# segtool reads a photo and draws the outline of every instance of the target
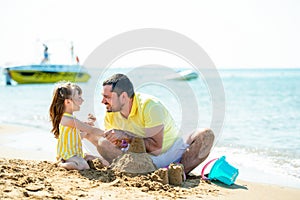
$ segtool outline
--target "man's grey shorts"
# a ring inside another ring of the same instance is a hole
[[[183,154],[186,150],[189,145],[184,142],[182,138],[178,138],[170,148],[164,153],[157,156],[151,155],[150,156],[153,162],[156,166],[157,168],[161,168],[169,166],[169,164],[173,163],[174,162],[180,162],[181,158]]]

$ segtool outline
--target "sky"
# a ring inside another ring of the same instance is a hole
[[[211,0],[207,1],[197,0],[184,1],[174,0],[153,0],[149,1],[139,0],[115,0],[105,1],[97,0],[93,1],[89,0],[0,0],[0,66],[16,63],[28,63],[41,62],[43,55],[43,43],[51,43],[53,48],[49,49],[50,55],[65,54],[66,59],[70,59],[69,48],[73,41],[75,54],[79,56],[82,63],[94,49],[110,38],[127,31],[144,28],[156,28],[172,30],[188,37],[200,45],[213,61],[217,68],[300,68],[300,62],[299,55],[300,49],[300,0]]]

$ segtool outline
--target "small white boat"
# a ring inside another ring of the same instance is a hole
[[[198,73],[192,70],[185,70],[178,72],[178,73],[182,79],[187,80],[195,79],[198,78]]]
[[[189,80],[198,78],[198,73],[196,71],[189,69],[185,70],[183,70],[178,72],[174,75],[166,77],[168,78],[166,79],[181,80]]]
[[[41,64],[39,65],[27,65],[19,66],[5,67],[6,75],[7,79],[13,80],[19,84],[38,83],[54,83],[62,80],[76,82],[87,82],[90,78],[90,76],[85,68],[79,65],[69,65],[47,64]],[[9,84],[10,80],[5,81]]]

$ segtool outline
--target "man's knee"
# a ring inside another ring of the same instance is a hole
[[[201,138],[206,137],[204,138],[209,138],[213,140],[214,140],[215,136],[213,131],[209,128],[204,128],[206,129],[199,130],[194,133],[193,138],[194,139]]]
[[[214,132],[209,128],[205,128],[203,132],[204,135],[211,138],[213,141],[215,137],[215,136]]]
[[[102,137],[98,139],[97,149],[100,154],[106,152],[107,152],[107,149],[108,151],[110,147],[108,147],[112,145],[111,144],[106,138]]]
[[[86,133],[84,136],[84,138],[91,142],[93,145],[97,146],[98,145],[98,141],[100,137],[97,135]]]

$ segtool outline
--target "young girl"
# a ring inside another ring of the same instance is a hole
[[[61,82],[54,90],[52,102],[50,108],[50,117],[53,127],[51,131],[55,136],[58,140],[57,147],[57,159],[60,160],[59,166],[68,169],[74,169],[78,170],[89,169],[89,166],[87,162],[87,158],[83,153],[82,147],[82,143],[81,139],[87,136],[87,134],[97,134],[102,136],[104,135],[103,131],[79,120],[74,117],[73,114],[74,111],[79,111],[82,103],[83,103],[82,92],[81,88],[77,85],[73,83],[69,82]],[[108,164],[106,160],[102,161],[104,165]]]

